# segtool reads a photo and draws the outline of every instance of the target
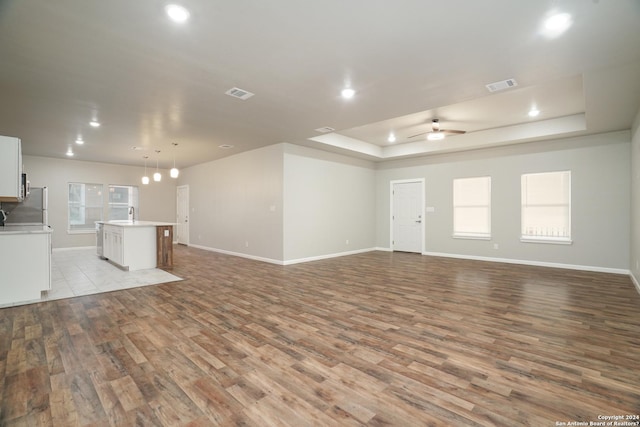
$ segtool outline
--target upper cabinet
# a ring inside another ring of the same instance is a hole
[[[20,139],[12,137],[0,136],[0,202],[21,202],[23,198],[22,171],[22,158],[21,143]]]

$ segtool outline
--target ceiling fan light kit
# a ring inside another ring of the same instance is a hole
[[[409,136],[408,139],[411,139],[420,136],[427,135],[426,139],[430,141],[442,140],[447,136],[463,134],[467,132],[462,130],[446,129],[441,129],[439,119],[435,118],[431,120],[432,130],[427,132],[423,132],[415,135]]]

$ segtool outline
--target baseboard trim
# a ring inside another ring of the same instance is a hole
[[[376,248],[365,248],[367,249],[362,249],[344,252],[338,253],[329,254],[317,256],[290,260],[283,261],[283,265],[289,265],[308,262],[339,257],[369,252],[377,250]]]
[[[215,248],[199,245],[193,245],[192,243],[191,247],[224,254],[253,260],[260,261],[283,266],[296,264],[320,260],[345,256],[374,251],[378,249],[375,248],[369,248],[345,252],[329,254],[311,257],[288,260],[278,260],[269,258],[261,257]]]
[[[635,287],[639,294],[640,294],[640,284],[639,282],[634,275],[633,272],[630,272],[629,275]]]
[[[52,252],[60,252],[78,250],[85,250],[92,249],[96,250],[96,246],[82,246],[80,247],[68,247],[56,248],[52,248]]]
[[[613,268],[546,262],[504,258],[488,257],[435,252],[423,252],[422,255],[429,256],[463,259],[514,264],[566,269],[595,272],[629,275],[634,285],[640,294],[640,284],[630,270]],[[368,248],[350,251],[289,260],[279,260],[215,248],[199,245],[191,244],[187,246],[209,251],[259,261],[283,266],[339,257],[374,251],[379,251],[392,252],[391,248],[378,247]],[[80,248],[62,248],[53,250],[67,250],[92,248],[90,247],[84,247]]]
[[[262,257],[231,251],[199,245],[191,244],[187,246],[218,253],[235,256],[248,259],[270,263],[272,264],[283,265],[283,261],[269,258]]]
[[[432,252],[423,252],[423,255],[442,257],[465,259],[474,260],[493,262],[516,264],[545,267],[597,272],[630,275],[630,270],[626,269],[609,268],[605,267],[578,265],[526,260],[503,258],[485,257],[481,256],[463,255],[446,253]]]

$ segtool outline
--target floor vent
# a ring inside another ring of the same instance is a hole
[[[225,94],[226,94],[233,97],[238,98],[242,100],[245,100],[253,96],[254,96],[254,94],[245,90],[235,87],[234,87],[225,92]]]
[[[514,78],[492,83],[486,85],[487,89],[491,92],[501,91],[502,90],[517,86],[517,83]]]

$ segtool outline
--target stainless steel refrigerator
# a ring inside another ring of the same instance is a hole
[[[48,199],[48,191],[47,187],[31,187],[29,196],[22,202],[2,202],[1,206],[7,217],[5,224],[8,225],[48,225],[48,215],[47,211]]]

